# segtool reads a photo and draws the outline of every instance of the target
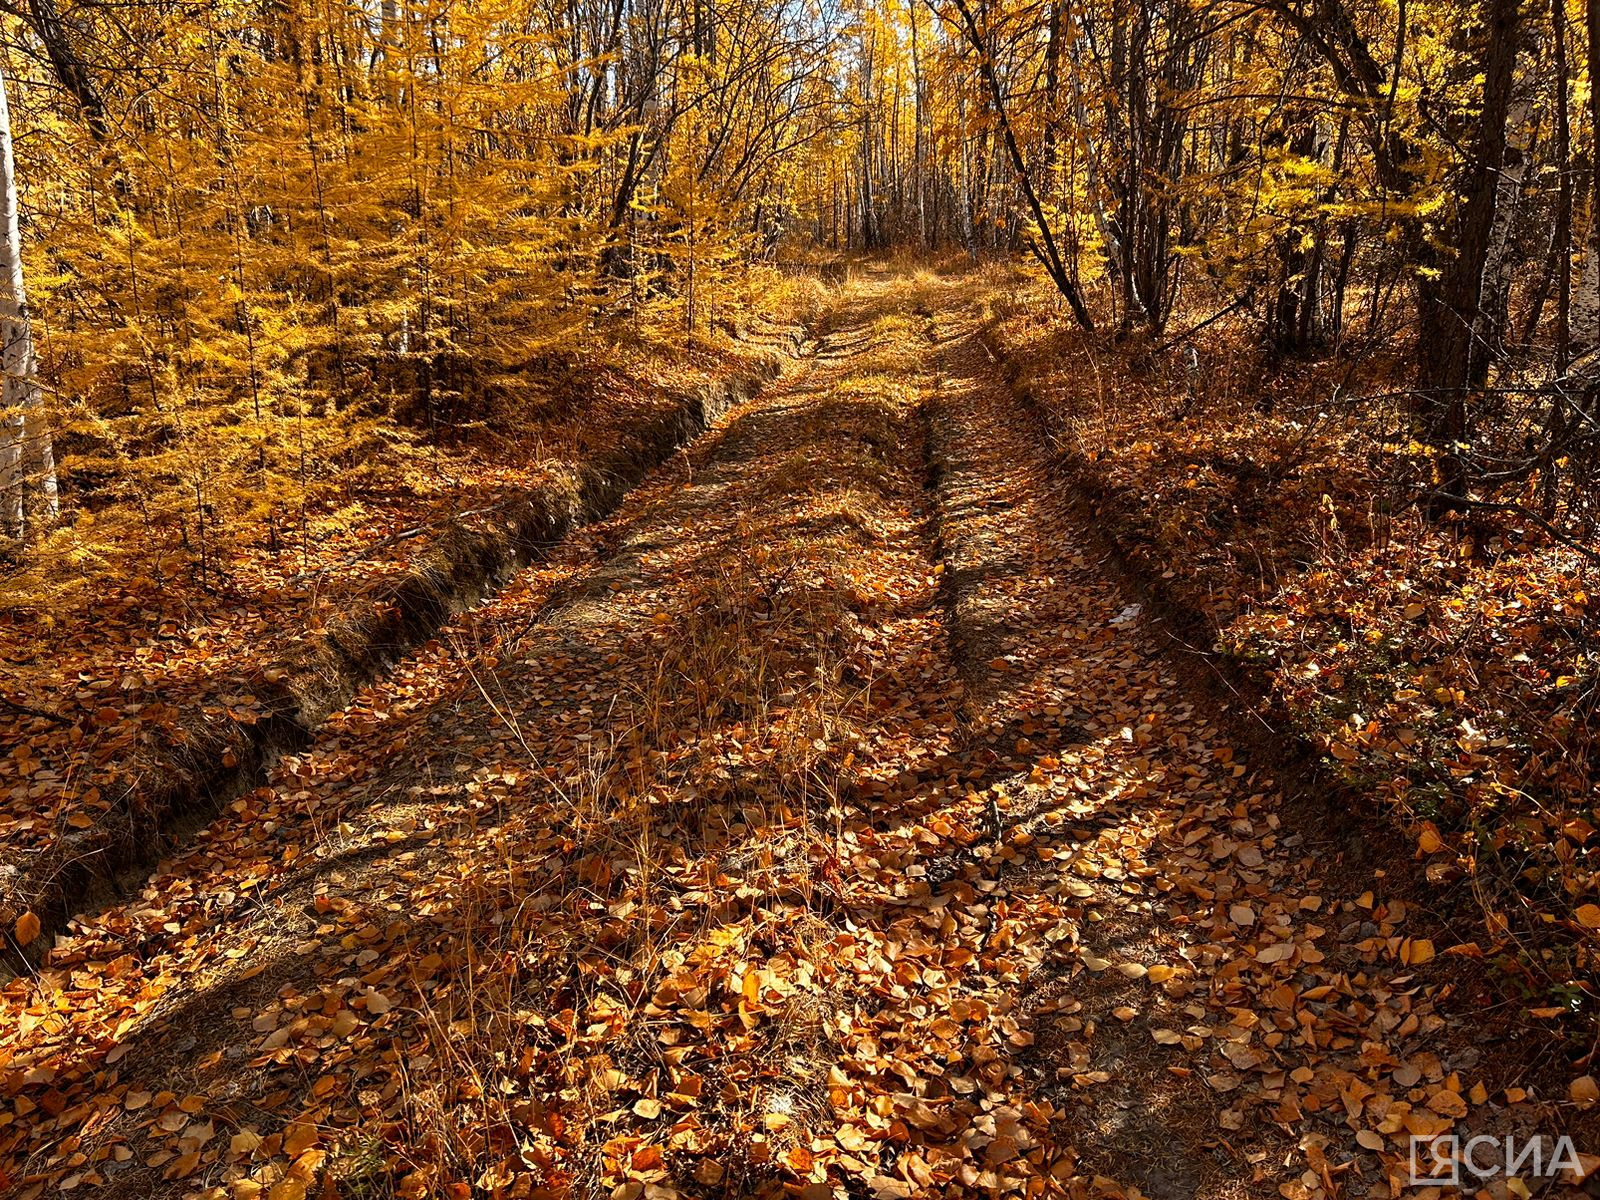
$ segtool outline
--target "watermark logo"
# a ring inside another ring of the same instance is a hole
[[[1527,1179],[1552,1177],[1565,1170],[1582,1177],[1585,1169],[1570,1137],[1563,1135],[1558,1138],[1478,1135],[1464,1140],[1456,1134],[1410,1137],[1409,1184],[1416,1187],[1437,1186],[1461,1187],[1464,1181],[1483,1181],[1498,1177]]]

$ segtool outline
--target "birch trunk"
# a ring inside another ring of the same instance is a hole
[[[1600,345],[1600,220],[1591,219],[1589,241],[1576,291],[1572,300],[1570,355],[1575,356],[1590,352]]]
[[[1484,335],[1496,352],[1504,352],[1510,293],[1517,264],[1511,253],[1513,231],[1522,212],[1523,190],[1529,159],[1529,124],[1533,109],[1533,97],[1530,90],[1515,97],[1510,104],[1507,122],[1509,132],[1501,169],[1498,176],[1495,217],[1485,264],[1483,305],[1485,320]]]
[[[378,89],[390,108],[399,108],[399,54],[401,46],[399,10],[397,0],[381,0],[379,33],[369,61],[369,73],[382,70]]]
[[[1574,352],[1591,351],[1600,344],[1600,168],[1591,171],[1594,192],[1587,250],[1578,289],[1573,301],[1571,345]],[[1600,70],[1600,0],[1585,0],[1585,23],[1588,40],[1587,56],[1591,83],[1589,101],[1592,128],[1600,131],[1600,87],[1594,86]]]
[[[1456,253],[1435,279],[1421,279],[1418,290],[1419,382],[1427,392],[1426,435],[1440,451],[1440,497],[1466,497],[1472,468],[1464,450],[1471,432],[1469,393],[1483,386],[1487,378],[1493,332],[1485,310],[1502,189],[1516,60],[1522,29],[1520,0],[1491,0],[1479,35],[1483,100],[1470,158],[1463,168],[1459,206],[1451,236]]]
[[[58,514],[57,485],[51,434],[42,414],[34,348],[24,285],[11,123],[4,79],[0,77],[0,352],[4,381],[0,394],[0,529],[16,538],[26,533],[28,477],[31,472],[45,513],[52,518]]]
[[[1515,64],[1521,30],[1521,9],[1518,0],[1492,0],[1479,35],[1483,102],[1470,154],[1458,186],[1458,209],[1449,236],[1455,252],[1436,279],[1424,279],[1419,288],[1419,380],[1424,387],[1436,390],[1437,400],[1432,433],[1454,445],[1465,436],[1465,390],[1482,387],[1489,363],[1490,330],[1484,312],[1487,289],[1492,284],[1491,257],[1503,195]]]
[[[1102,181],[1101,146],[1087,115],[1082,82],[1087,34],[1080,15],[1069,15],[1072,27],[1068,36],[1069,80],[1074,120],[1083,137],[1085,180],[1085,191],[1091,205],[1101,243],[1102,253],[1110,270],[1122,286],[1125,301],[1143,319],[1149,318],[1145,299],[1139,292],[1122,234],[1122,226],[1107,212]],[[1106,129],[1113,130],[1113,115],[1108,105]]]

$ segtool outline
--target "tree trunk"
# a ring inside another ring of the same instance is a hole
[[[10,114],[4,79],[0,78],[0,353],[5,382],[0,393],[0,530],[16,538],[26,534],[30,505],[27,496],[30,481],[41,498],[44,513],[53,519],[58,513],[57,485],[51,433],[43,418],[31,326],[24,287],[18,205]]]
[[[1569,75],[1566,21],[1566,0],[1551,0],[1556,76],[1554,83],[1556,119],[1556,158],[1559,175],[1558,196],[1550,258],[1557,275],[1557,324],[1553,365],[1556,377],[1564,374],[1567,367],[1571,332],[1571,224],[1573,200],[1572,171],[1570,160],[1570,120],[1567,88]]]
[[[1279,239],[1279,283],[1270,321],[1269,343],[1274,354],[1291,355],[1311,349],[1317,326],[1316,313],[1319,302],[1318,285],[1313,268],[1314,247],[1306,244],[1315,237],[1307,225],[1291,222]],[[1301,159],[1320,157],[1315,123],[1308,123],[1290,142],[1290,153]]]
[[[1424,279],[1419,286],[1419,383],[1427,395],[1425,434],[1441,449],[1442,489],[1447,495],[1465,495],[1467,468],[1461,451],[1469,430],[1467,390],[1482,385],[1487,375],[1489,322],[1485,307],[1485,287],[1502,193],[1502,168],[1507,146],[1507,125],[1521,22],[1520,0],[1489,0],[1482,34],[1483,101],[1472,152],[1460,189],[1463,197],[1451,241],[1455,253],[1436,278]]]
[[[912,56],[913,90],[914,159],[913,166],[915,200],[917,212],[919,244],[924,250],[930,247],[924,173],[925,165],[923,122],[924,118],[923,87],[917,16],[918,8],[913,3],[908,12]]]
[[[1066,301],[1080,327],[1092,332],[1094,323],[1061,254],[1052,228],[1043,209],[1009,120],[1004,93],[999,83],[987,45],[966,0],[955,0],[969,43],[977,55],[980,74],[987,86],[1016,180],[1024,195],[1033,220],[1035,237],[1030,241],[1035,254]]]
[[[1572,305],[1571,348],[1573,355],[1600,347],[1600,150],[1590,173],[1594,193],[1586,254],[1577,292]],[[1590,103],[1591,129],[1600,131],[1600,89],[1593,85],[1600,76],[1600,0],[1587,0],[1586,10],[1588,73],[1590,81]]]
[[[1532,113],[1532,96],[1526,93],[1514,97],[1508,111],[1508,137],[1498,178],[1495,220],[1485,263],[1483,301],[1485,351],[1504,352],[1509,302],[1515,267],[1511,254],[1513,230],[1522,207],[1523,189],[1532,150],[1523,131]]]
[[[73,47],[54,0],[28,0],[28,21],[42,44],[58,82],[73,98],[96,141],[104,143],[109,135],[104,106],[98,89],[86,65]]]
[[[1083,28],[1076,24],[1069,42],[1070,68],[1068,73],[1073,106],[1073,119],[1085,138],[1084,168],[1085,187],[1100,236],[1103,254],[1112,273],[1125,282],[1132,277],[1127,269],[1121,229],[1106,209],[1101,172],[1101,154],[1099,142],[1094,138],[1083,98],[1082,74],[1084,69],[1082,59]],[[1108,107],[1108,127],[1112,116]],[[1142,301],[1135,297],[1143,312]],[[1075,22],[1082,18],[1072,17]]]

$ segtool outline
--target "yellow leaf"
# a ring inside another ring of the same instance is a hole
[[[315,1127],[305,1122],[294,1122],[285,1131],[282,1144],[284,1152],[291,1157],[296,1157],[306,1150],[315,1145],[319,1138],[319,1133]]]
[[[1446,1089],[1440,1089],[1427,1102],[1429,1109],[1442,1116],[1457,1118],[1463,1117],[1469,1112],[1465,1101],[1457,1092]]]
[[[301,1180],[308,1185],[314,1181],[317,1173],[327,1158],[326,1152],[319,1149],[309,1149],[299,1155],[289,1169],[288,1177]]]
[[[171,1180],[184,1178],[191,1174],[200,1166],[201,1152],[197,1150],[185,1154],[169,1164],[163,1174],[164,1178]]]
[[[1600,929],[1600,905],[1589,903],[1579,907],[1575,914],[1580,924],[1589,929]]]
[[[29,911],[22,914],[16,921],[14,929],[15,940],[19,946],[28,945],[38,937],[41,930],[40,920],[33,912]]]

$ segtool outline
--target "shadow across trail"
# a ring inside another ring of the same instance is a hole
[[[1178,1200],[1196,1196],[1391,1196],[1405,1191],[1412,1135],[1549,1137],[1548,1112],[1497,1096],[1506,1080],[1476,1042],[1472,1009],[1451,1003],[1455,973],[1432,942],[1433,924],[1338,818],[1306,819],[1315,798],[1288,794],[1270,769],[1250,762],[1251,740],[1238,732],[1251,721],[1169,656],[1169,643],[1104,556],[1103,543],[1062,488],[1042,414],[1010,393],[974,333],[976,316],[947,312],[930,417],[954,624],[974,638],[964,674],[974,726],[1003,729],[995,749],[1033,767],[1001,785],[996,807],[1005,831],[978,868],[1017,906],[1041,895],[1060,900],[1070,931],[1019,989],[1018,1017],[1037,1037],[1020,1064],[1059,1112],[1051,1135],[1072,1150],[1091,1191]],[[1069,716],[1077,736],[1063,747],[1037,735],[1051,716]]]

